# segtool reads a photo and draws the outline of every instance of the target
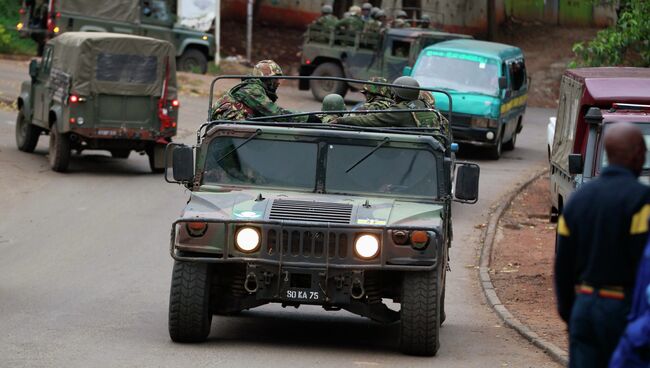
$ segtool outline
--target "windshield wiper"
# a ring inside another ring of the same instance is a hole
[[[216,164],[217,164],[230,155],[249,142],[262,133],[262,129],[257,129],[252,135],[247,138],[241,143],[225,154],[218,159],[215,163]]]
[[[384,137],[383,141],[378,144],[369,152],[361,158],[355,163],[346,170],[346,173],[348,173],[357,166],[364,161],[375,152],[384,145],[389,142],[390,139],[388,137]]]

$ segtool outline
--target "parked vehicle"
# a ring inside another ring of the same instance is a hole
[[[197,131],[197,146],[170,144],[167,150],[173,164],[173,182],[185,185],[190,191],[190,198],[180,217],[172,225],[170,245],[174,264],[170,294],[169,331],[173,342],[203,342],[210,334],[212,314],[226,315],[270,303],[296,307],[304,304],[319,305],[326,310],[345,310],[385,323],[400,321],[400,349],[407,354],[434,356],[439,348],[439,328],[445,317],[444,307],[447,263],[452,237],[451,199],[474,204],[478,196],[479,167],[475,164],[456,162],[448,137],[434,129],[422,128],[401,129],[352,127],[338,125],[276,122],[272,116],[262,121],[216,121],[205,124]],[[385,298],[401,304],[400,312],[387,308]],[[347,84],[364,81],[346,79]],[[454,171],[457,185],[452,190]]]
[[[54,36],[70,31],[111,32],[144,36],[167,41],[175,46],[178,70],[206,73],[208,61],[214,59],[215,51],[214,35],[175,25],[175,11],[167,0],[121,0],[99,1],[61,0],[23,0],[17,29],[22,37],[31,37],[38,45],[40,57],[45,43]]]
[[[151,170],[160,173],[163,169],[163,152],[166,145],[176,133],[179,103],[177,99],[174,48],[169,42],[149,38],[111,33],[83,32],[68,32],[51,40],[46,44],[42,61],[32,60],[29,70],[31,80],[23,82],[17,102],[18,112],[16,127],[16,144],[21,151],[33,152],[42,133],[50,134],[49,161],[54,171],[66,171],[70,158],[71,150],[101,149],[110,151],[114,158],[127,158],[132,150],[148,153]]]
[[[402,75],[403,67],[413,65],[417,56],[422,49],[432,44],[450,39],[463,38],[470,38],[472,36],[412,28],[388,29],[382,33],[363,33],[351,34],[325,30],[321,27],[312,25],[305,35],[305,40],[302,47],[301,66],[299,72],[301,76],[343,77],[364,80],[377,76],[385,77],[389,82]],[[298,87],[302,90],[311,90],[314,98],[320,101],[328,94],[336,93],[344,97],[349,89],[360,89],[361,85],[335,81],[301,80]]]
[[[464,39],[458,39],[435,44],[424,49],[420,54],[413,68],[406,68],[405,74],[417,79],[421,86],[444,89],[452,95],[454,118],[452,129],[455,142],[487,147],[489,158],[499,159],[503,149],[510,150],[515,148],[517,136],[522,130],[529,85],[523,53],[519,48],[498,43]],[[437,108],[442,111],[449,111],[449,104],[442,94],[434,94]]]
[[[598,175],[607,162],[603,144],[603,137],[610,125],[620,122],[631,122],[639,125],[644,134],[646,141],[650,147],[650,68],[583,68],[566,70],[562,78],[560,92],[560,101],[557,116],[550,166],[552,208],[551,217],[554,222],[562,212],[562,208],[574,190]],[[650,173],[650,156],[648,156],[641,179],[647,183]]]

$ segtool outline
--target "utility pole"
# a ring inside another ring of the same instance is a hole
[[[496,12],[496,7],[495,0],[487,0],[487,16],[488,20],[487,25],[488,23],[487,36],[488,40],[494,40],[496,36],[497,27]]]
[[[248,0],[247,9],[247,35],[246,56],[247,62],[251,62],[252,56],[251,57],[252,51],[252,43],[253,21],[253,16],[254,0]]]
[[[214,61],[216,66],[219,66],[220,62],[220,20],[221,16],[220,12],[221,8],[221,0],[215,0],[215,28],[214,32],[215,44],[215,54]]]

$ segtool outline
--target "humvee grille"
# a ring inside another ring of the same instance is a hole
[[[268,230],[266,236],[266,250],[270,256],[281,251],[283,255],[300,256],[306,258],[324,258],[325,254],[330,259],[337,257],[343,259],[348,256],[350,237],[347,233],[329,232],[325,229],[319,230],[311,230],[307,231],[299,228],[279,230],[274,229]]]
[[[321,222],[326,222],[343,224],[347,224],[350,222],[353,206],[350,204],[344,204],[309,201],[285,200],[274,200],[270,212],[269,219],[276,220],[289,220],[298,221]]]

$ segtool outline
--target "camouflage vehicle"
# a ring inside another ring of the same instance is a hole
[[[297,307],[304,304],[319,305],[326,310],[345,310],[385,323],[401,321],[400,347],[403,353],[434,356],[439,346],[439,328],[445,317],[444,307],[446,270],[452,237],[451,200],[472,203],[477,201],[479,168],[475,164],[455,162],[447,138],[425,128],[364,128],[324,124],[278,122],[273,116],[242,121],[213,121],[205,124],[197,131],[197,146],[168,145],[166,159],[172,161],[173,180],[165,173],[166,181],[182,184],[192,192],[180,217],[172,225],[170,249],[174,262],[169,304],[169,332],[172,340],[178,342],[201,342],[210,334],[212,315],[225,315],[271,303]],[[396,312],[383,303],[386,298],[402,305]],[[451,187],[455,171],[456,185]],[[264,77],[294,79],[299,77]]]
[[[68,0],[23,0],[17,30],[22,37],[30,37],[38,44],[40,56],[46,41],[65,32],[79,31],[98,32],[111,32],[144,36],[167,41],[173,44],[176,51],[178,70],[206,73],[208,61],[213,59],[215,54],[215,43],[213,35],[176,24],[175,3],[168,0],[122,0],[100,1]]]
[[[313,25],[307,30],[302,48],[301,65],[298,73],[302,76],[313,76],[342,77],[366,80],[375,76],[381,76],[391,81],[402,75],[404,67],[413,65],[421,50],[428,46],[445,40],[461,38],[471,38],[471,36],[414,28],[387,29],[381,33],[373,33],[341,34],[336,31],[329,31],[317,25]],[[300,81],[299,86],[301,90],[311,90],[315,98],[320,101],[328,94],[334,93],[344,96],[349,89],[360,89],[362,85],[345,83],[341,81],[321,81],[304,79]]]
[[[19,149],[25,152],[33,152],[42,133],[50,134],[49,161],[53,171],[66,171],[72,150],[79,152],[88,149],[108,150],[115,158],[127,158],[132,150],[148,153],[151,171],[162,172],[164,147],[176,133],[179,103],[176,96],[176,79],[174,49],[169,42],[149,38],[111,33],[81,32],[68,32],[47,42],[41,62],[33,59],[28,70],[32,80],[23,82],[17,104],[19,109],[16,126],[16,142]]]

